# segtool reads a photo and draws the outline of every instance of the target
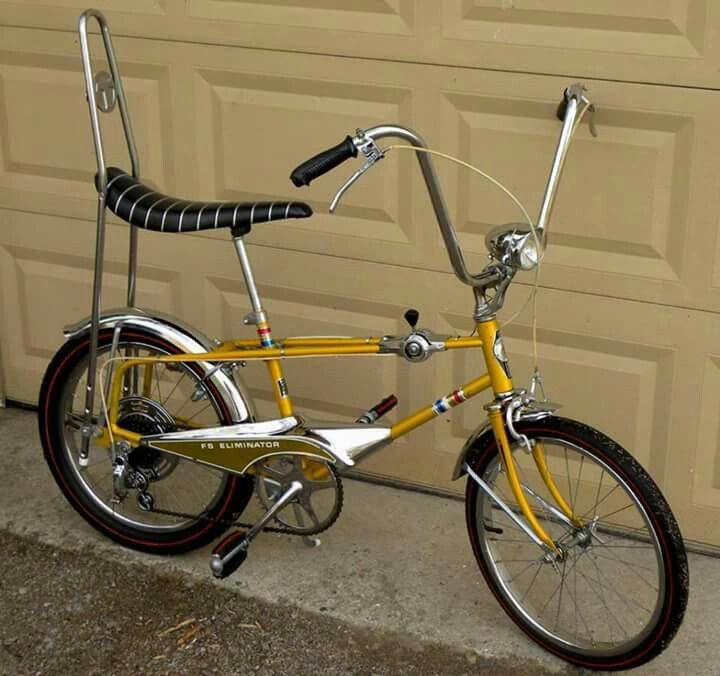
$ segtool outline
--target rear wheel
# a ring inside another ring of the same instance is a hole
[[[613,670],[632,668],[650,660],[669,644],[683,619],[688,597],[688,566],[679,529],[667,503],[651,478],[626,451],[600,432],[575,421],[553,417],[543,421],[520,424],[517,429],[542,447],[557,488],[583,524],[577,528],[558,516],[557,505],[539,475],[531,456],[517,446],[513,450],[524,492],[545,530],[559,546],[563,556],[554,563],[546,561],[543,553],[487,495],[470,476],[467,481],[466,512],[469,535],[482,574],[505,611],[536,642],[559,657],[587,668]],[[513,510],[517,510],[493,435],[483,435],[467,457],[471,467]]]
[[[121,479],[114,479],[110,450],[92,439],[86,466],[79,462],[90,344],[89,335],[68,342],[59,350],[47,369],[39,398],[39,427],[45,458],[58,485],[74,508],[93,526],[106,535],[128,547],[159,553],[176,553],[202,546],[216,537],[227,527],[229,521],[243,511],[252,495],[253,481],[145,447],[138,447],[127,454],[125,470]],[[119,423],[127,429],[143,434],[153,434],[185,429],[229,424],[231,419],[222,399],[210,381],[202,381],[202,372],[197,365],[177,363],[137,367],[126,380],[120,402]],[[118,354],[145,357],[179,353],[173,345],[149,332],[135,328],[121,331]],[[101,331],[99,339],[98,374],[110,355],[113,331]],[[101,408],[98,379],[94,412],[99,415]]]

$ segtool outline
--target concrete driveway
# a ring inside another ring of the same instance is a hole
[[[323,546],[310,550],[294,537],[262,534],[254,544],[247,562],[227,581],[213,581],[208,570],[208,551],[199,551],[169,560],[123,549],[98,535],[68,506],[54,484],[43,462],[33,412],[0,409],[0,475],[4,479],[0,497],[0,529],[76,555],[92,547],[93,555],[121,565],[141,565],[152,575],[171,573],[192,582],[203,581],[218,589],[283,609],[290,607],[342,623],[418,642],[431,641],[457,654],[477,656],[476,668],[507,665],[506,659],[515,661],[519,673],[540,672],[579,673],[534,646],[501,611],[480,576],[467,541],[462,502],[347,480],[345,507],[337,524],[322,536]],[[718,674],[720,670],[720,559],[690,554],[691,594],[687,617],[672,645],[658,659],[635,672],[639,674]],[[430,673],[458,673],[448,662],[448,671],[435,670]]]

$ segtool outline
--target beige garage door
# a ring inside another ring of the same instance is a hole
[[[666,491],[688,538],[720,546],[720,244],[717,237],[720,170],[720,6],[708,0],[597,0],[592,6],[567,0],[156,0],[101,0],[115,34],[145,178],[170,193],[207,199],[306,198],[318,214],[308,221],[261,225],[251,234],[251,253],[276,330],[284,333],[365,334],[403,331],[402,311],[411,306],[421,310],[421,324],[445,332],[470,328],[471,293],[453,278],[412,157],[390,157],[350,193],[339,216],[328,216],[325,205],[347,170],[341,170],[300,194],[286,179],[293,165],[359,127],[394,121],[420,130],[431,144],[490,170],[536,210],[559,127],[553,112],[564,86],[583,78],[599,107],[597,140],[583,127],[573,147],[555,213],[539,304],[541,362],[552,397],[566,404],[565,412],[602,428],[632,450]],[[83,6],[73,0],[0,2],[0,341],[6,397],[33,403],[44,366],[61,341],[61,325],[87,314],[90,298],[94,205],[92,154],[74,23]],[[142,232],[139,304],[181,315],[212,335],[242,335],[240,319],[248,308],[227,233],[176,237]],[[403,412],[420,406],[463,381],[480,363],[466,355],[452,355],[414,366],[392,361],[337,360],[300,363],[287,369],[297,405],[312,416],[352,417],[390,391],[398,394]],[[462,441],[483,418],[480,402],[420,430],[371,460],[368,468],[379,474],[444,488]],[[472,268],[484,264],[483,235],[494,225],[518,216],[497,194],[450,166],[439,167]],[[127,226],[110,225],[104,306],[123,304]],[[528,316],[506,329],[516,374],[528,375],[531,349]],[[247,380],[266,413],[270,401],[260,370],[247,367]],[[506,313],[519,308],[529,289],[526,278],[514,287]],[[118,127],[108,135],[116,157],[123,158]]]

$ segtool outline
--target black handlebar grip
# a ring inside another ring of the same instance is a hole
[[[351,137],[347,136],[341,143],[318,154],[307,160],[294,169],[290,175],[290,179],[296,187],[306,186],[310,184],[312,180],[330,171],[348,159],[357,156],[358,151]]]
[[[564,93],[563,97],[557,108],[556,114],[558,119],[562,122],[564,122],[568,104],[568,99],[566,93]]]

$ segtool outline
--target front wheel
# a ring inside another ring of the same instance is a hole
[[[543,450],[555,484],[581,525],[568,524],[539,474],[532,457],[519,446],[512,447],[524,492],[545,530],[558,545],[563,557],[554,562],[547,561],[539,547],[494,503],[471,477],[467,477],[466,514],[469,537],[482,574],[504,610],[526,634],[548,651],[572,663],[591,669],[617,670],[633,668],[654,658],[669,644],[682,622],[688,598],[688,565],[681,534],[668,505],[655,483],[631,455],[604,434],[576,421],[555,417],[517,425],[518,429]],[[493,434],[481,436],[466,458],[469,465],[513,511],[518,512]]]

